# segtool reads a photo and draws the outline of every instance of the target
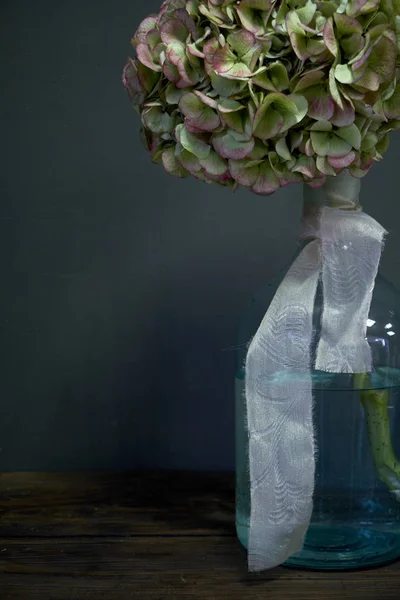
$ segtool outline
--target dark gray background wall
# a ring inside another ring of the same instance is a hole
[[[294,252],[301,208],[301,188],[291,187],[264,199],[243,191],[235,194],[191,180],[174,179],[152,164],[138,139],[139,122],[120,83],[120,73],[128,55],[133,55],[128,41],[142,17],[159,9],[160,0],[100,1],[3,0],[0,9],[1,104],[0,233],[1,288],[0,297],[0,470],[157,467],[233,469],[233,381],[236,323],[253,291],[273,277]],[[398,162],[400,134],[396,134],[384,162],[374,167],[364,184],[363,207],[391,231],[382,263],[383,272],[400,286],[400,215]]]

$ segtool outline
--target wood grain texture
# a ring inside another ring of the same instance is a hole
[[[6,536],[102,535],[175,534],[225,534],[234,535],[234,478],[232,474],[180,472],[175,473],[159,472],[100,472],[96,473],[0,473],[0,511],[1,535]]]
[[[246,553],[235,538],[233,503],[233,480],[231,475],[172,473],[104,473],[100,474],[3,474],[0,479],[0,600],[117,600],[121,599],[166,600],[400,600],[400,562],[376,569],[351,572],[322,573],[279,568],[259,574],[247,573]]]

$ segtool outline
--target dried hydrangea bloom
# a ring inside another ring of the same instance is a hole
[[[304,182],[317,186],[347,167],[355,178],[367,173],[374,161],[380,160],[388,145],[388,133],[400,126],[400,85],[397,68],[400,39],[400,0],[175,0],[165,0],[158,15],[151,15],[142,22],[131,41],[137,53],[124,68],[123,83],[142,119],[142,137],[155,163],[161,163],[168,172],[180,177],[194,176],[205,181],[235,188],[240,184],[258,194],[269,194],[290,182]]]

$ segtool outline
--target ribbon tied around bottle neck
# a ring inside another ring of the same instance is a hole
[[[367,322],[385,234],[384,228],[371,217],[362,211],[358,201],[360,182],[344,172],[319,189],[305,188],[305,210],[303,220],[302,239],[308,241],[288,271],[270,305],[248,349],[245,370],[245,388],[249,445],[250,491],[250,515],[248,553],[249,571],[259,571],[277,566],[302,549],[313,509],[315,466],[315,447],[313,415],[312,370],[334,373],[363,373],[372,371],[372,353],[366,338]],[[313,319],[315,300],[319,283],[322,287],[323,308],[319,326],[319,337],[314,357],[312,351],[314,330]]]

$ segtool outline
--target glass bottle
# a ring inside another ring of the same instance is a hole
[[[320,570],[353,569],[386,563],[400,557],[400,459],[400,413],[400,296],[391,283],[378,274],[375,284],[367,328],[367,338],[372,349],[374,370],[371,374],[360,375],[313,372],[314,422],[317,453],[313,514],[303,549],[284,563],[288,566]],[[236,364],[235,390],[236,400],[236,527],[239,541],[247,548],[250,511],[248,436],[246,425],[245,374],[244,366],[248,346],[281,282],[292,262],[281,270],[279,276],[256,294],[243,314],[240,324]],[[317,346],[319,321],[322,310],[322,291],[319,286],[314,309],[313,320],[315,333],[312,348],[312,354]],[[299,255],[306,240],[299,247],[293,260]],[[305,200],[305,212],[309,209]]]

